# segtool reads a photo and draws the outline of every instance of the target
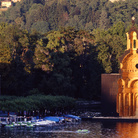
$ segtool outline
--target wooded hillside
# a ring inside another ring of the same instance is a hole
[[[7,95],[25,96],[34,94],[57,95],[63,95],[77,98],[92,99],[99,98],[100,96],[101,73],[110,73],[119,71],[119,63],[118,59],[123,53],[126,48],[126,33],[131,26],[131,16],[136,16],[136,23],[138,23],[137,12],[138,5],[137,0],[131,0],[131,4],[128,0],[124,2],[118,2],[112,3],[106,0],[65,0],[59,1],[51,0],[47,1],[27,0],[23,0],[0,15],[0,21],[5,23],[0,23],[0,72],[2,76],[1,82],[2,88],[2,94]]]
[[[6,22],[18,25],[23,29],[27,29],[30,32],[34,30],[38,31],[42,33],[45,33],[51,30],[55,30],[59,29],[60,26],[69,27],[67,26],[74,27],[78,30],[82,30],[80,29],[91,31],[94,29],[98,28],[103,29],[107,29],[114,25],[115,24],[120,21],[124,22],[126,27],[131,24],[130,23],[131,17],[133,16],[137,17],[138,15],[138,4],[137,0],[128,0],[116,2],[113,3],[108,0],[54,0],[21,0],[21,2],[14,3],[16,4],[7,10],[9,11],[3,12],[0,16],[0,22]],[[138,18],[136,18],[136,23],[138,23]]]

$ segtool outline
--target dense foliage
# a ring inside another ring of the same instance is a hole
[[[1,62],[0,67],[2,78],[2,94],[25,96],[34,93],[39,93],[57,95],[63,95],[77,97],[82,97],[86,98],[90,96],[92,97],[97,91],[98,89],[93,87],[98,82],[91,83],[92,77],[96,76],[100,78],[100,70],[98,73],[97,70],[100,66],[96,61],[96,50],[94,46],[94,36],[86,31],[76,31],[72,28],[62,28],[61,30],[49,32],[47,35],[42,35],[37,33],[30,34],[16,26],[12,25],[5,24],[1,24],[1,31],[0,35],[1,41],[0,50],[1,56],[0,58]],[[87,95],[83,94],[84,91],[86,91]]]
[[[0,28],[0,55],[0,69],[2,77],[2,94],[10,95],[23,96],[34,94],[42,93],[46,95],[50,94],[55,95],[62,95],[74,97],[79,98],[91,99],[100,97],[100,79],[101,73],[105,73],[118,72],[119,67],[119,63],[118,58],[123,52],[125,48],[126,43],[124,23],[123,22],[119,22],[107,30],[99,30],[97,29],[90,33],[86,31],[77,31],[72,28],[61,28],[60,30],[48,32],[47,34],[40,34],[35,32],[30,34],[25,31],[14,25],[1,23]]]
[[[108,0],[44,0],[20,0],[22,1],[16,3],[10,8],[5,12],[3,12],[0,16],[0,22],[6,22],[19,25],[22,29],[26,29],[31,32],[31,31],[35,30],[44,33],[48,32],[50,30],[55,30],[59,29],[60,26],[69,27],[67,26],[75,27],[75,29],[80,30],[80,29],[92,31],[94,29],[98,28],[102,29],[106,29],[110,28],[113,24],[118,22],[121,21],[125,23],[125,26],[128,26],[130,24],[130,20],[132,16],[138,17],[138,4],[137,0],[128,0],[116,2],[113,3]],[[136,19],[136,23],[138,23],[138,19]]]
[[[74,108],[75,106],[75,99],[69,97],[61,96],[55,96],[47,95],[49,96],[41,95],[33,95],[31,96],[24,97],[8,96],[1,96],[0,99],[0,110],[5,111],[22,112],[24,111],[31,112],[35,111],[34,112],[38,111],[42,114],[46,112],[44,111],[49,111],[53,112],[60,111],[67,111]]]
[[[131,0],[131,4],[129,0],[112,3],[107,0],[45,0],[47,1],[39,0],[21,0],[21,2],[17,2],[16,4],[0,15],[0,22],[8,22],[0,24],[0,72],[2,76],[1,79],[2,94],[7,95],[25,96],[34,94],[55,95],[63,95],[78,98],[91,99],[100,97],[100,93],[101,73],[110,73],[119,71],[119,63],[118,59],[123,53],[126,48],[126,38],[125,34],[131,26],[131,16],[137,16],[137,0]],[[136,24],[138,21],[136,18]]]

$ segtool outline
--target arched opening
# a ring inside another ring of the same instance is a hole
[[[137,116],[138,118],[138,95],[136,98],[136,109],[135,116]]]
[[[133,115],[138,117],[138,80],[134,80],[132,81],[130,86],[132,86],[130,88],[132,89],[133,97],[132,98],[133,104],[132,109],[133,107],[133,114],[132,112]]]
[[[137,84],[138,80],[138,77],[131,79],[128,83],[128,88],[132,88],[130,89],[134,88],[137,89],[138,87],[138,82]]]
[[[134,48],[136,48],[136,40],[134,40],[133,44],[134,42]]]
[[[129,94],[126,94],[125,97],[125,116],[129,116],[129,108],[130,104],[128,103],[130,103],[129,99],[130,101],[129,96]]]

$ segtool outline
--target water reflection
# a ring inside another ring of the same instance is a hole
[[[80,124],[63,126],[51,127],[44,127],[26,128],[5,128],[1,127],[0,130],[0,138],[41,138],[137,138],[138,136],[138,123],[134,123],[116,122],[108,122],[110,121],[100,122],[82,121]],[[79,129],[87,129],[91,132],[87,134],[79,134],[74,132]]]
[[[138,138],[138,123],[117,123],[116,126],[116,131],[117,131],[119,136],[121,137],[119,138]]]
[[[102,136],[101,137],[101,138],[105,137],[103,138],[118,138],[119,136],[116,130],[116,122],[108,121],[104,121],[106,122],[102,122],[101,127]]]
[[[103,122],[102,125],[102,137],[111,138],[111,137],[114,138],[137,138],[138,136],[138,130],[137,132],[138,128],[138,123],[122,122]]]

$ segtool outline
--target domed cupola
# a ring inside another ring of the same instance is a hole
[[[119,116],[137,116],[138,118],[138,31],[134,25],[135,25],[135,19],[136,18],[132,17],[132,26],[130,29],[128,33],[126,33],[127,37],[127,50],[126,50],[124,55],[120,58],[120,71],[121,77],[118,81],[118,86],[117,103],[117,111],[119,114]]]
[[[130,50],[134,50],[138,49],[138,31],[134,25],[136,23],[134,22],[135,18],[133,16],[132,18],[132,23],[133,23],[131,28],[127,34],[126,32],[127,36],[127,50],[130,49]]]
[[[128,78],[129,78],[129,79],[134,77],[135,74],[135,77],[138,77],[138,31],[134,25],[134,19],[136,18],[132,17],[132,22],[133,24],[131,28],[127,34],[126,32],[127,38],[127,52],[129,53],[125,54],[125,55],[120,63],[120,68],[122,76],[123,79]]]

